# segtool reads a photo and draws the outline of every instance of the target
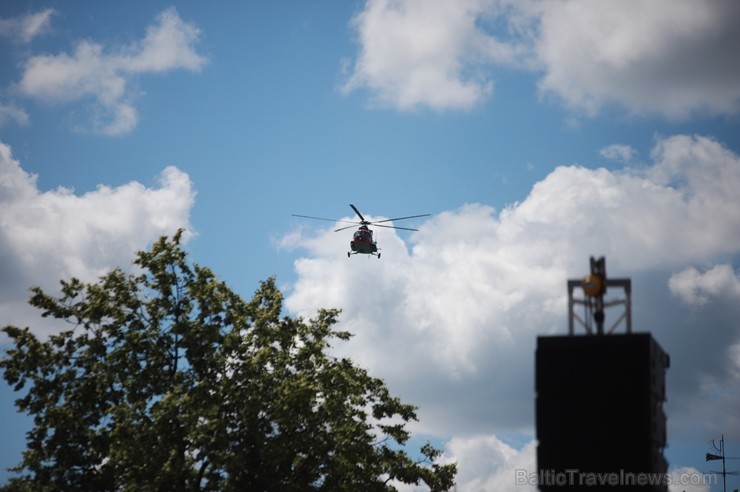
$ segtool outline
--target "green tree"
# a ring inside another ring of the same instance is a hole
[[[416,419],[415,408],[390,395],[382,380],[373,377],[347,359],[328,355],[331,341],[350,339],[350,333],[334,330],[339,310],[323,309],[312,319],[281,317],[282,297],[272,278],[262,283],[250,302],[245,301],[206,268],[191,264],[180,244],[182,230],[172,238],[161,238],[150,250],[137,253],[137,275],[114,270],[90,285],[74,279],[61,282],[61,297],[53,297],[34,287],[30,303],[47,315],[67,322],[69,328],[41,341],[28,328],[4,327],[12,343],[0,361],[4,379],[23,395],[16,402],[17,408],[34,418],[22,459],[5,490],[234,490],[265,491],[393,491],[393,483],[424,484],[431,490],[448,490],[453,484],[457,466],[439,463],[440,451],[426,444],[414,459],[404,449],[410,436],[404,424]]]

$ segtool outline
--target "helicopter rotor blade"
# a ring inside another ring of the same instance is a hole
[[[319,217],[296,214],[292,214],[292,216],[302,218],[327,221],[337,223],[352,224],[348,226],[338,228],[333,232],[337,232],[352,228],[358,225],[370,225],[380,227],[388,228],[411,231],[418,231],[418,229],[382,224],[387,222],[430,216],[430,214],[424,214],[387,219],[376,221],[367,221],[354,204],[349,205],[361,220],[360,222]]]
[[[352,204],[350,204],[350,206],[353,210],[359,217],[363,223],[366,222],[367,222],[357,208]]]
[[[430,216],[432,214],[423,214],[419,215],[410,216],[395,218],[387,219],[376,221],[371,222],[371,224],[377,224],[385,222],[415,218],[422,217]]]
[[[397,229],[411,231],[418,231],[418,229],[410,228],[395,226],[386,225],[374,223],[372,225],[375,227],[379,227]]]
[[[361,224],[360,222],[352,221],[348,221],[336,219],[332,219],[312,216],[300,215],[296,214],[292,214],[292,216],[296,217],[327,221],[336,222],[346,223],[358,225],[362,225]]]

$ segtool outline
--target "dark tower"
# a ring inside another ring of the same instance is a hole
[[[665,372],[669,365],[669,358],[649,333],[631,333],[631,283],[629,279],[607,279],[604,259],[595,260],[591,258],[591,274],[584,279],[568,281],[569,305],[569,335],[538,337],[536,354],[536,411],[538,476],[539,490],[600,491],[638,490],[667,492],[667,463],[663,455],[666,439],[666,417],[662,409],[665,398]],[[605,308],[623,306],[625,311],[605,330]],[[621,299],[606,301],[604,297],[607,287],[621,289],[624,295]],[[586,330],[584,335],[574,335],[575,320]],[[574,292],[580,286],[585,294],[583,299],[574,298]],[[625,333],[613,334],[623,320],[626,326]],[[585,310],[582,318],[573,309],[581,304]]]

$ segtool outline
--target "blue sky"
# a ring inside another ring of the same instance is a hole
[[[702,461],[708,441],[724,433],[729,455],[740,446],[737,387],[740,383],[740,192],[740,55],[737,50],[740,7],[734,1],[552,2],[373,0],[365,2],[157,2],[3,2],[0,6],[0,286],[0,324],[29,325],[41,335],[57,329],[24,305],[30,284],[53,290],[59,279],[75,275],[89,281],[113,266],[129,264],[135,251],[182,226],[190,231],[187,247],[196,262],[207,265],[244,296],[250,296],[260,280],[276,274],[290,314],[309,316],[320,307],[342,307],[341,323],[357,335],[340,350],[383,378],[396,394],[421,407],[417,436],[432,439],[460,464],[459,490],[527,490],[514,484],[514,469],[534,469],[533,354],[537,335],[567,332],[566,280],[586,274],[589,256],[606,255],[609,273],[633,280],[635,331],[651,331],[673,360],[668,374],[669,462],[675,473],[710,470]],[[374,219],[429,213],[430,217],[397,224],[420,229],[416,233],[376,230],[382,260],[345,256],[352,230],[333,233],[334,224],[293,218],[291,213],[350,220],[349,202]],[[11,388],[1,387],[2,468],[18,463],[28,420],[15,413]],[[720,490],[687,484],[671,490]]]

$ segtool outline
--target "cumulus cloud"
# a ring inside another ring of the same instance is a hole
[[[514,61],[519,54],[516,46],[503,43],[485,33],[478,23],[487,16],[492,2],[473,0],[451,2],[440,0],[431,2],[423,0],[369,0],[364,9],[354,18],[352,24],[357,33],[360,50],[343,89],[346,93],[359,88],[367,88],[372,92],[379,103],[406,110],[427,106],[438,110],[471,108],[493,92],[493,82],[489,75],[479,69],[492,60]]]
[[[500,211],[483,204],[469,204],[413,224],[420,231],[400,237],[394,230],[375,230],[383,255],[381,259],[346,256],[348,236],[322,228],[310,236],[305,230],[293,231],[284,240],[297,242],[308,250],[295,263],[297,278],[286,299],[286,307],[293,313],[310,317],[318,307],[342,307],[341,326],[355,334],[352,340],[335,348],[338,354],[346,355],[385,379],[392,391],[420,406],[420,420],[413,431],[451,440],[478,437],[477,445],[491,444],[504,432],[532,433],[534,424],[534,353],[537,336],[567,333],[566,280],[587,274],[589,256],[606,256],[610,275],[633,278],[634,330],[651,332],[672,358],[668,387],[669,441],[683,431],[681,423],[712,422],[733,423],[732,409],[737,397],[716,388],[735,388],[740,384],[739,355],[727,348],[740,346],[737,302],[708,303],[700,313],[682,304],[676,294],[698,299],[719,289],[738,286],[737,275],[725,265],[740,252],[740,157],[715,140],[696,136],[676,136],[656,141],[649,166],[612,171],[572,165],[558,167],[533,187],[527,198]],[[474,491],[505,476],[496,474],[506,465],[491,465],[488,473],[475,473]],[[705,274],[691,274],[694,265],[712,265]],[[461,441],[456,441],[455,454],[465,454]],[[702,419],[692,413],[701,399]]]
[[[172,235],[179,227],[189,228],[189,213],[194,201],[194,192],[189,177],[175,167],[168,167],[159,175],[159,187],[149,188],[135,181],[116,188],[101,185],[94,191],[79,195],[63,188],[42,192],[36,187],[36,177],[24,171],[6,144],[0,143],[0,264],[0,318],[4,324],[28,325],[30,319],[37,319],[38,313],[26,305],[29,287],[36,285],[54,292],[59,280],[75,276],[85,281],[92,281],[115,266],[128,267],[135,251],[145,249],[148,244],[162,235]]]
[[[458,471],[454,490],[458,492],[508,492],[537,492],[536,442],[530,442],[518,449],[502,441],[494,435],[476,435],[467,437],[455,437],[445,444],[441,461],[445,463],[457,463]],[[401,492],[421,492],[428,489],[420,486],[392,483]]]
[[[0,19],[0,35],[17,42],[29,43],[36,37],[43,34],[49,30],[52,16],[55,14],[55,10],[49,8],[36,13],[23,16],[6,19]]]
[[[671,291],[689,305],[704,305],[712,298],[719,296],[726,296],[740,299],[740,280],[730,264],[717,265],[703,273],[693,266],[687,268],[682,271],[671,276],[668,284]]]
[[[737,24],[740,19],[740,4],[731,0],[705,3],[688,0],[665,0],[649,2],[627,2],[616,0],[595,3],[578,0],[555,1],[538,5],[539,33],[534,49],[545,73],[540,83],[540,90],[546,94],[555,94],[571,106],[592,114],[608,104],[616,103],[635,113],[653,112],[671,118],[682,118],[694,111],[706,111],[713,114],[734,114],[740,110],[740,54],[735,48],[740,41]]]
[[[18,89],[23,95],[52,103],[62,103],[90,99],[94,101],[91,111],[93,120],[89,123],[89,129],[97,133],[115,135],[130,132],[137,124],[138,116],[134,103],[135,95],[130,87],[132,78],[140,74],[165,72],[177,69],[199,71],[207,60],[194,50],[200,33],[197,27],[182,20],[173,7],[160,13],[153,24],[148,27],[145,38],[129,45],[107,48],[88,39],[78,42],[72,54],[37,55],[26,61]]]
[[[537,492],[537,481],[534,475],[537,471],[536,462],[536,442],[531,442],[519,450],[503,442],[493,435],[484,435],[467,438],[461,438],[457,437],[450,440],[445,447],[445,456],[449,459],[458,463],[457,488],[460,492],[501,491],[515,490],[525,492]]]
[[[480,104],[492,94],[497,70],[522,69],[541,74],[539,89],[544,96],[553,96],[575,110],[592,116],[607,105],[619,105],[631,113],[649,113],[671,118],[682,118],[696,111],[712,114],[736,114],[740,109],[740,53],[735,48],[740,42],[740,35],[735,27],[740,20],[740,5],[732,0],[705,2],[663,0],[648,2],[611,0],[596,3],[580,0],[511,2],[506,0],[468,0],[459,2],[407,0],[369,0],[352,22],[360,46],[342,90],[366,89],[382,104],[402,110],[424,107],[439,109],[468,109]]]

